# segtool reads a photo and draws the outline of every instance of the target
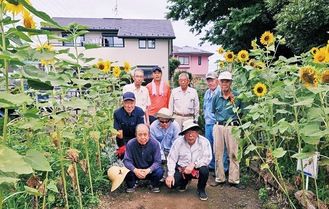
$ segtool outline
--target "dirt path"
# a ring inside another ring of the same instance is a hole
[[[258,209],[262,208],[258,196],[258,192],[255,188],[254,182],[250,182],[250,183],[245,190],[238,190],[237,188],[226,185],[216,187],[206,186],[206,191],[209,197],[207,201],[200,201],[197,195],[196,188],[197,180],[192,180],[188,187],[187,191],[183,192],[179,192],[176,190],[170,190],[164,185],[162,185],[160,193],[153,193],[145,186],[138,187],[134,193],[125,193],[123,188],[120,188],[116,191],[108,194],[101,197],[101,202],[98,208],[123,209],[219,209],[233,209],[237,208],[250,209]],[[208,181],[208,183],[215,179],[211,176]]]

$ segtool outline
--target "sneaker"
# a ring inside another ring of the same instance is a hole
[[[229,185],[235,187],[240,190],[242,190],[246,189],[246,186],[240,183],[236,184],[232,183],[229,183]]]
[[[185,192],[187,189],[188,185],[187,184],[185,185],[181,185],[178,190],[180,192]]]
[[[227,182],[220,182],[214,181],[209,184],[209,185],[213,187],[214,187],[225,184]]]
[[[164,183],[166,178],[163,176],[159,181],[162,183]]]
[[[198,191],[198,195],[200,200],[205,201],[209,198],[208,197],[206,193],[204,192],[206,191]]]
[[[155,193],[159,193],[160,191],[159,187],[154,187],[153,189],[152,187],[152,192]]]
[[[135,190],[134,186],[133,188],[127,188],[126,192],[129,193],[131,193],[135,191]]]

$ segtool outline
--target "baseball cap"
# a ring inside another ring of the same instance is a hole
[[[157,70],[161,72],[162,72],[162,69],[158,66],[156,66],[152,68],[152,73],[156,71]]]
[[[224,79],[227,80],[234,80],[232,78],[232,74],[230,72],[226,71],[222,72],[221,72],[218,78],[220,80]]]
[[[133,100],[134,101],[135,100],[135,96],[134,93],[130,92],[127,92],[123,94],[123,101],[129,100]]]
[[[215,72],[208,72],[206,75],[206,79],[211,78],[211,79],[216,78],[217,78],[217,73]]]

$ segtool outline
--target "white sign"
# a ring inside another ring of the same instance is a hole
[[[316,152],[314,155],[308,158],[302,160],[303,168],[304,175],[314,178],[317,178],[318,170],[318,162],[319,152]],[[301,173],[302,172],[301,165],[301,160],[298,160],[297,163],[297,171]]]

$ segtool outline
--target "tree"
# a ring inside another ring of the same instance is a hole
[[[246,1],[232,0],[167,0],[171,5],[167,7],[170,11],[166,14],[166,18],[176,20],[185,20],[190,27],[192,32],[199,34],[204,30],[205,34],[201,40],[201,44],[207,41],[213,44],[221,45],[225,48],[231,50],[236,53],[242,49],[248,49],[252,40],[259,37],[266,31],[274,32],[278,35],[281,35],[289,41],[288,48],[279,49],[278,54],[292,55],[291,52],[296,53],[303,51],[304,52],[321,43],[325,43],[328,38],[328,34],[323,31],[328,31],[329,15],[327,0],[312,1],[310,0],[299,0],[295,1],[285,0],[266,0],[262,1],[256,0],[244,0]],[[314,14],[317,10],[320,13]],[[309,13],[308,9],[312,10]]]
[[[170,80],[172,76],[173,76],[175,71],[180,64],[180,61],[178,59],[174,58],[170,58],[169,61],[169,80]]]

